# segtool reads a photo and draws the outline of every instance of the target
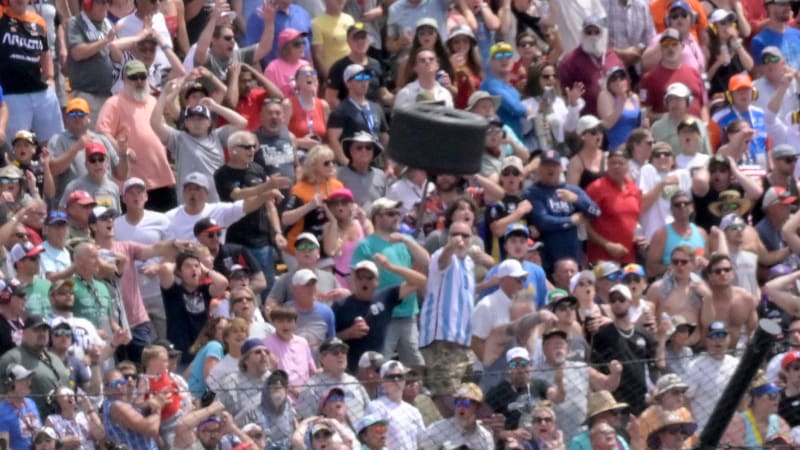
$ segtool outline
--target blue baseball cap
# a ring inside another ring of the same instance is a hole
[[[45,224],[50,225],[57,223],[68,223],[68,217],[66,212],[61,210],[53,210],[48,214]]]
[[[254,338],[246,340],[241,346],[241,350],[240,351],[241,355],[245,355],[254,348],[260,346],[265,347],[263,340]]]
[[[686,1],[682,0],[677,0],[675,1],[674,1],[670,4],[669,11],[671,11],[675,9],[682,9],[688,13],[692,14],[692,10],[690,6]]]
[[[378,424],[387,425],[388,421],[381,417],[375,414],[369,414],[362,417],[356,424],[356,431],[359,435],[365,430],[371,426]]]
[[[526,226],[520,223],[516,222],[508,225],[504,234],[504,237],[507,238],[512,235],[521,235],[527,238],[531,237],[530,236],[530,232]]]

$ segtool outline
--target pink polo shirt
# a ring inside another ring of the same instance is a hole
[[[300,387],[304,385],[311,375],[316,372],[316,366],[310,348],[306,339],[300,336],[294,335],[291,341],[287,342],[279,338],[277,333],[273,333],[264,339],[264,344],[270,352],[278,358],[278,368],[287,372],[290,386]]]
[[[306,60],[300,59],[296,63],[292,64],[280,58],[277,58],[269,63],[264,72],[266,78],[276,84],[285,96],[289,97],[294,95],[295,85],[294,80],[297,70],[301,67],[309,64]]]
[[[137,280],[137,270],[134,264],[137,260],[143,259],[141,256],[144,246],[138,243],[129,241],[113,241],[112,248],[114,252],[125,255],[126,259],[119,285],[119,289],[123,304],[130,328],[137,326],[150,320],[143,301]]]

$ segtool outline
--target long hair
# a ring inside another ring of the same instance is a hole
[[[315,145],[309,152],[302,164],[302,171],[301,180],[314,185],[320,181],[316,179],[315,168],[319,162],[329,159],[334,159],[335,155],[332,149],[326,145],[322,144],[318,145]]]
[[[628,159],[632,159],[633,155],[634,145],[639,144],[647,139],[651,134],[649,129],[640,127],[633,130],[629,135],[624,145],[624,151]]]
[[[399,73],[397,80],[397,89],[401,88],[416,79],[416,75],[413,70],[417,55],[422,49],[417,32],[415,34],[408,57],[401,67]],[[454,80],[455,72],[449,59],[449,53],[442,42],[441,35],[437,32],[437,38],[433,50],[436,54],[440,70],[447,72],[451,79]]]
[[[523,93],[525,97],[539,98],[544,93],[544,89],[540,82],[541,75],[546,68],[551,67],[556,68],[555,63],[548,61],[541,61],[530,66],[528,70],[525,88]],[[561,88],[557,78],[554,86],[558,95],[561,96]]]
[[[240,318],[234,318],[229,321],[228,325],[224,328],[223,335],[222,339],[223,339],[222,345],[225,353],[229,353],[229,349],[228,347],[227,340],[232,333],[240,331],[249,332],[249,324],[244,319]]]
[[[482,79],[483,79],[483,65],[477,45],[473,39],[468,39],[470,43],[470,47],[467,53],[466,65],[472,73]],[[453,54],[452,45],[450,39],[446,43],[446,48],[449,54]]]
[[[196,354],[204,346],[215,338],[214,333],[215,335],[216,327],[220,321],[228,319],[224,317],[214,317],[209,319],[201,330],[195,341],[189,349],[189,354]]]

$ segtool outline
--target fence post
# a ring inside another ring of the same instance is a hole
[[[731,418],[737,409],[741,400],[748,388],[751,381],[765,357],[770,346],[774,341],[781,330],[779,325],[769,319],[761,319],[758,323],[758,327],[741,358],[739,364],[730,379],[723,393],[710,416],[705,429],[701,432],[696,450],[710,450],[716,448]]]

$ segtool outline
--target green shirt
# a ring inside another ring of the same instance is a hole
[[[47,395],[57,386],[62,385],[75,389],[75,386],[70,386],[70,375],[69,371],[60,359],[54,353],[44,350],[41,355],[24,346],[20,346],[7,351],[0,359],[0,373],[6,373],[7,368],[13,364],[19,364],[33,372],[30,397],[36,404],[42,417],[47,415],[53,410],[46,402]]]
[[[51,282],[45,279],[39,277],[35,277],[32,283],[25,286],[26,300],[26,313],[31,314],[40,315],[44,317],[49,317],[51,312],[51,307],[49,299],[49,293]]]
[[[380,253],[386,256],[390,263],[398,266],[412,268],[412,257],[406,244],[402,242],[393,243],[385,240],[374,234],[361,240],[354,251],[351,264],[353,266],[363,260],[373,260],[372,255]],[[419,313],[419,307],[416,293],[411,293],[402,300],[401,304],[394,308],[392,317],[402,318],[411,317]],[[404,280],[401,276],[387,270],[380,270],[378,289],[395,286],[402,284]]]
[[[90,321],[96,328],[108,331],[110,331],[110,321],[112,310],[112,305],[110,292],[105,284],[97,279],[93,279],[89,282],[85,281],[77,275],[72,278],[75,284],[74,289],[75,304],[73,312],[75,316],[84,318]]]

